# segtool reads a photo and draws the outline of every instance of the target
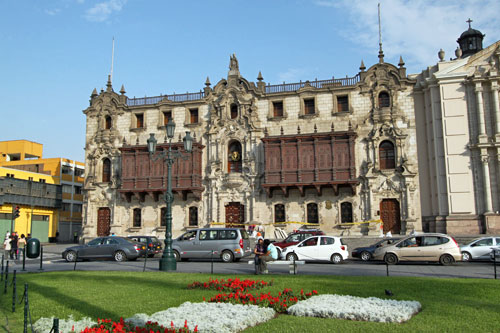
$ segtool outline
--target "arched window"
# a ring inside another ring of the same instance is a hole
[[[102,177],[102,182],[110,182],[111,178],[111,163],[109,159],[108,158],[104,158],[102,164],[103,162]]]
[[[275,214],[274,218],[274,222],[276,223],[285,222],[285,206],[282,204],[276,204],[274,207]]]
[[[390,107],[390,97],[388,93],[384,91],[379,94],[378,99],[379,106],[380,108],[385,107]]]
[[[380,169],[394,169],[395,167],[395,152],[393,143],[389,141],[384,141],[380,144],[379,149],[379,151]]]
[[[141,209],[139,208],[135,208],[133,211],[133,227],[141,227]]]
[[[232,104],[230,110],[230,115],[231,119],[236,119],[238,116],[238,108],[236,104]]]
[[[352,211],[352,204],[349,202],[345,202],[341,203],[341,223],[349,223],[353,222]]]
[[[242,150],[241,145],[238,141],[234,141],[229,144],[228,149],[228,173],[235,172],[241,172],[242,168]]]
[[[310,203],[308,204],[307,205],[307,223],[316,224],[320,223],[319,222],[318,213],[318,205],[315,203]]]
[[[110,116],[106,116],[105,119],[105,129],[111,129],[112,125],[112,118]]]
[[[198,226],[198,208],[193,206],[189,208],[189,226]]]
[[[162,227],[166,226],[166,207],[162,207],[164,208],[161,208],[161,215],[160,226]]]

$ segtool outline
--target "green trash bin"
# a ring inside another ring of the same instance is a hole
[[[38,258],[40,254],[40,248],[41,250],[40,242],[39,240],[35,238],[32,238],[28,240],[26,246],[26,257],[33,259],[34,258]]]

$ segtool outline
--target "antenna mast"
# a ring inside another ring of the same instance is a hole
[[[114,54],[114,37],[113,35],[112,44],[112,51],[111,66],[110,75],[110,79],[112,82],[113,74],[113,70]]]
[[[379,59],[379,63],[384,63],[384,56],[382,48],[382,41],[381,26],[381,22],[380,7],[380,3],[378,3],[378,18],[379,36],[379,56],[378,54]]]

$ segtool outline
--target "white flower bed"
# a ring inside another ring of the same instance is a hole
[[[67,319],[59,319],[59,329],[61,333],[72,332],[73,326],[75,331],[75,332],[79,332],[83,331],[86,327],[90,327],[98,323],[94,321],[87,317],[84,318],[76,322],[71,314]],[[36,333],[47,333],[51,331],[54,317],[49,318],[43,317],[34,323],[33,328]]]
[[[365,298],[352,296],[334,295],[319,295],[297,303],[289,308],[287,313],[297,316],[303,316],[345,319],[362,321],[385,322],[396,322],[400,323],[408,320],[421,309],[421,304],[416,301],[408,301],[386,300],[374,297]]]
[[[143,325],[148,321],[156,322],[166,327],[170,327],[172,321],[176,327],[183,327],[186,319],[189,327],[192,331],[198,325],[198,332],[215,332],[226,333],[237,332],[271,319],[276,315],[274,309],[259,307],[255,305],[247,305],[224,303],[196,303],[186,302],[175,308],[170,308],[164,311],[157,312],[150,316],[143,314],[137,314],[132,317],[125,320],[136,325]]]

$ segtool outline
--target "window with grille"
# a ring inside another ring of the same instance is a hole
[[[230,115],[231,119],[236,119],[238,116],[238,108],[236,104],[232,104],[230,110]]]
[[[111,178],[111,163],[109,159],[107,158],[106,157],[103,161],[102,180],[102,182],[110,182]]]
[[[310,203],[308,204],[307,205],[307,223],[316,224],[320,223],[319,222],[318,211],[318,205],[315,203]]]
[[[315,102],[314,98],[310,98],[312,99],[304,99],[304,114],[307,115],[314,115],[315,113]]]
[[[277,204],[274,206],[275,210],[275,223],[284,222],[285,222],[285,206],[282,204]]]
[[[141,227],[141,209],[139,208],[135,208],[133,211],[133,227]]]
[[[164,125],[167,125],[172,119],[172,112],[170,111],[165,111],[167,112],[163,112],[164,121]]]
[[[189,226],[198,226],[198,208],[196,207],[190,207],[189,210]]]
[[[348,95],[344,96],[337,96],[337,111],[340,112],[345,112],[349,111]]]
[[[190,114],[190,122],[191,124],[195,124],[199,122],[198,113],[198,108],[194,108],[189,110]]]
[[[144,115],[142,114],[136,114],[136,128],[143,128],[144,126]]]
[[[378,97],[379,107],[389,107],[390,105],[390,97],[388,93],[386,92],[381,92]]]
[[[349,202],[345,202],[341,203],[341,223],[349,223],[353,222],[352,209],[352,204]]]
[[[273,105],[273,116],[276,117],[283,117],[284,112],[283,107],[283,102],[281,101],[276,101],[272,103]]]
[[[395,167],[395,152],[393,143],[389,141],[384,141],[380,144],[379,149],[380,170],[381,169],[394,169]]]
[[[112,125],[112,120],[110,116],[106,116],[105,121],[105,129],[111,129]]]

